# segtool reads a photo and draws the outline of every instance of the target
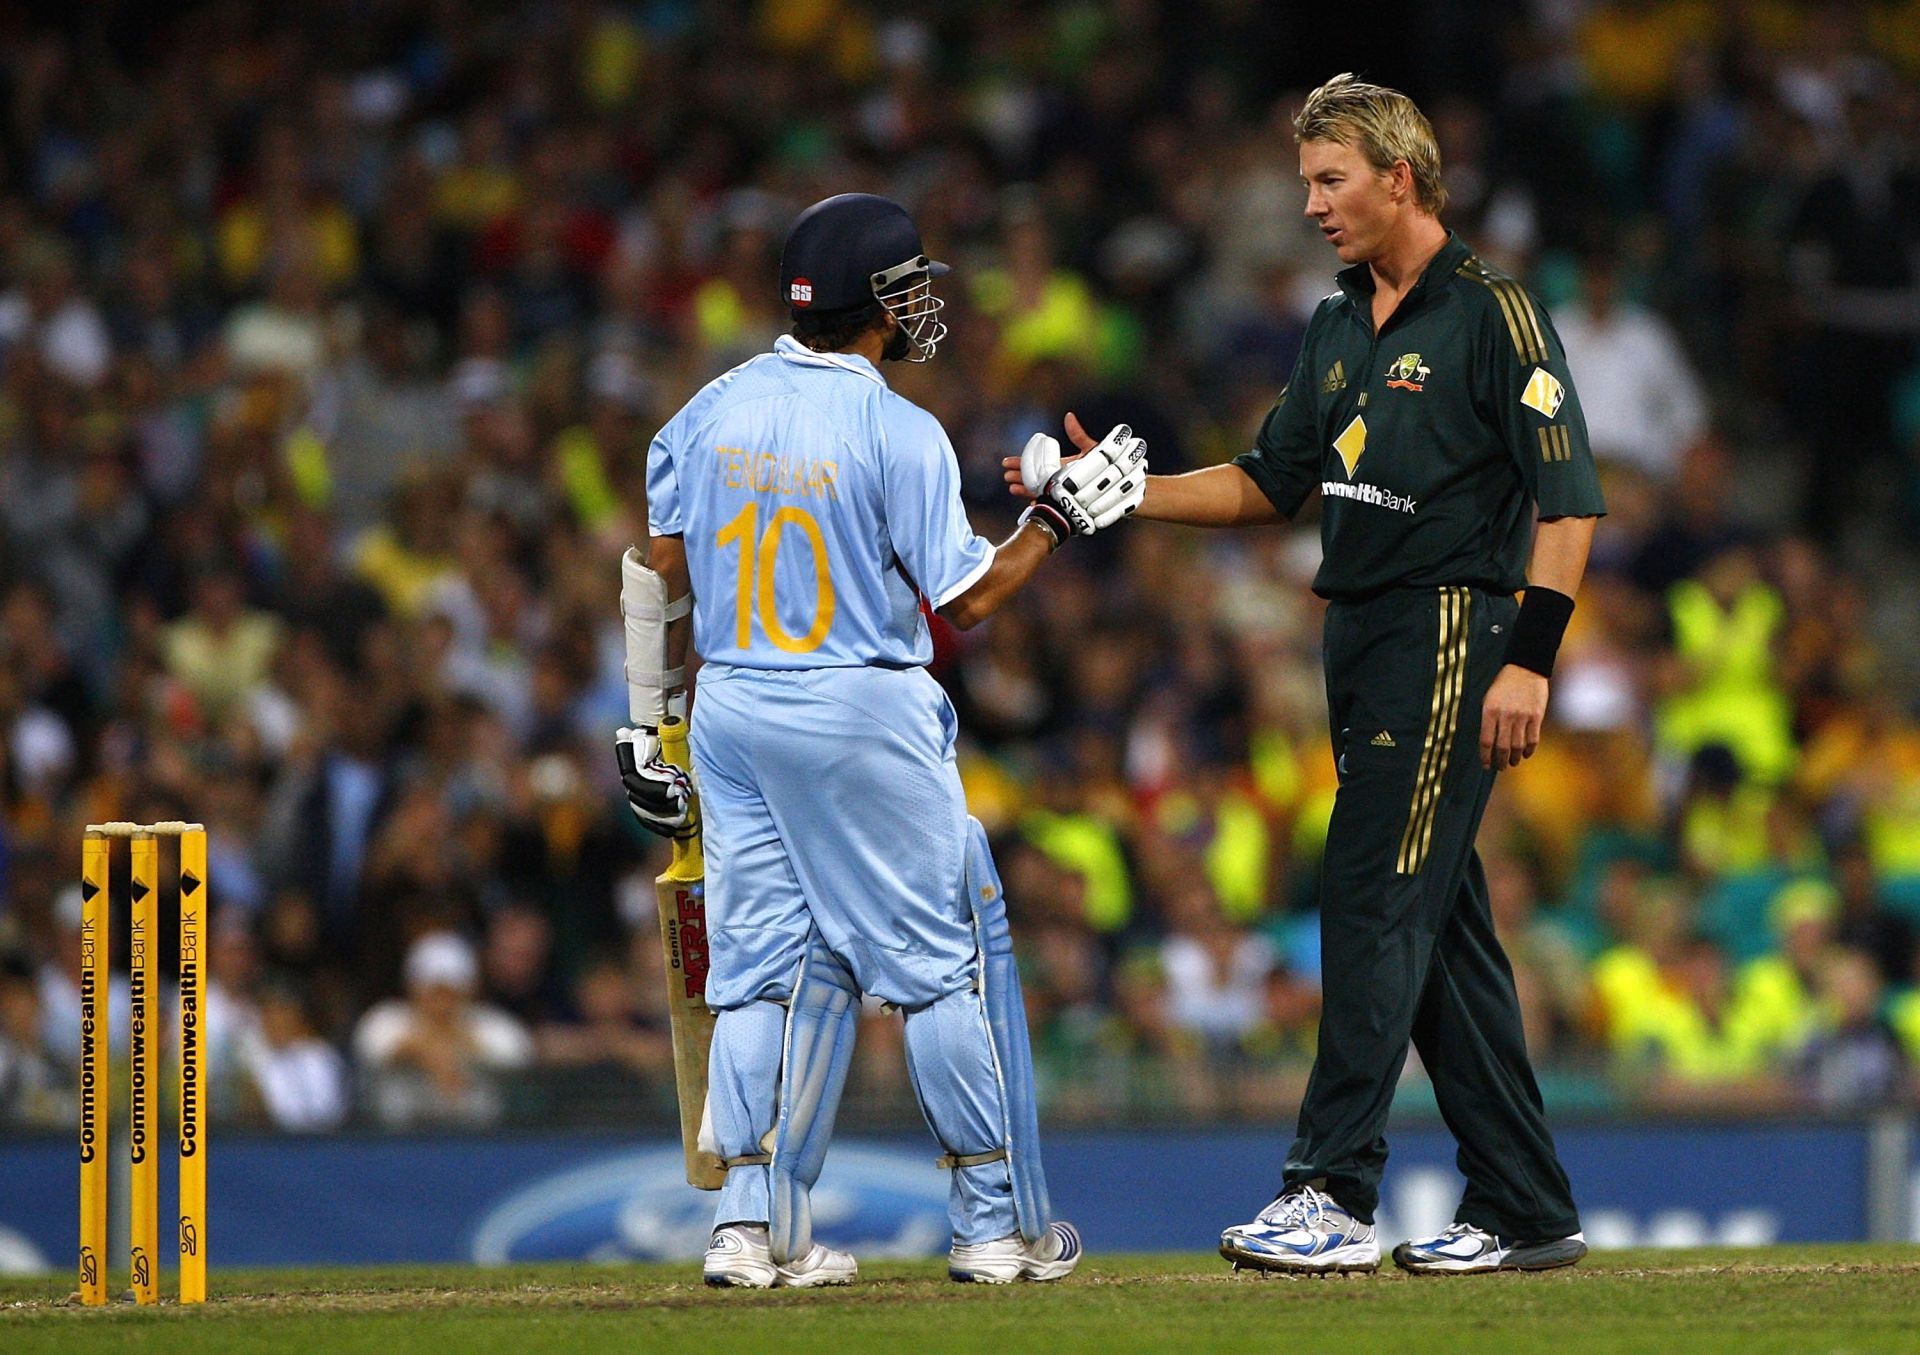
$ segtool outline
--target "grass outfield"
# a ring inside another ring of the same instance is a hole
[[[1059,1285],[986,1288],[949,1284],[939,1262],[877,1263],[848,1289],[758,1292],[704,1289],[694,1267],[552,1264],[485,1270],[464,1267],[214,1272],[214,1300],[203,1309],[69,1306],[67,1277],[0,1278],[0,1352],[173,1350],[208,1355],[231,1351],[356,1352],[623,1352],[947,1352],[1117,1352],[1179,1349],[1274,1350],[1278,1342],[1318,1349],[1524,1352],[1859,1352],[1920,1350],[1920,1247],[1799,1247],[1766,1250],[1608,1252],[1568,1271],[1416,1280],[1388,1270],[1372,1277],[1297,1279],[1231,1273],[1223,1261],[1202,1255],[1092,1256],[1075,1277]]]

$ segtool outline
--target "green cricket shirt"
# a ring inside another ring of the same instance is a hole
[[[1285,517],[1293,517],[1316,484],[1323,494],[1323,561],[1313,589],[1331,600],[1355,600],[1397,587],[1467,586],[1507,595],[1524,588],[1533,517],[1598,516],[1606,512],[1565,352],[1546,312],[1518,283],[1480,262],[1452,232],[1378,334],[1371,323],[1372,275],[1364,262],[1338,273],[1340,291],[1322,301],[1311,319],[1291,378],[1263,423],[1253,449],[1235,459]]]

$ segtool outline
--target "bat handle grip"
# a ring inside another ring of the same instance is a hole
[[[658,727],[662,760],[683,771],[690,772],[691,766],[688,735],[688,723],[684,717],[675,715],[664,718]]]
[[[671,871],[678,879],[693,880],[704,876],[704,850],[699,828],[701,822],[699,798],[696,790],[693,803],[692,814],[695,831],[691,836],[674,840]],[[689,728],[686,718],[677,715],[664,718],[658,729],[661,744],[660,755],[664,761],[690,775],[692,770],[689,743]]]

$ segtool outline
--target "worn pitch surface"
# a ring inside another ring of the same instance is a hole
[[[1863,1352],[1920,1350],[1920,1247],[1783,1247],[1771,1249],[1608,1253],[1561,1272],[1443,1279],[1380,1275],[1316,1280],[1235,1274],[1219,1259],[1202,1255],[1094,1256],[1064,1284],[991,1288],[950,1284],[940,1263],[898,1262],[866,1266],[860,1284],[844,1289],[758,1292],[705,1289],[693,1266],[547,1264],[484,1270],[462,1267],[214,1272],[207,1306],[85,1309],[69,1302],[70,1277],[0,1278],[0,1349],[15,1355],[41,1351],[318,1352],[608,1351],[741,1352],[1094,1352],[1104,1355],[1146,1350],[1551,1351]]]

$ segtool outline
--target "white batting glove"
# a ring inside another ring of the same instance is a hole
[[[1035,496],[1035,509],[1053,512],[1068,525],[1068,535],[1088,535],[1111,526],[1140,507],[1140,499],[1146,495],[1146,441],[1136,438],[1127,424],[1118,424],[1087,453],[1054,471]],[[1046,463],[1046,451],[1028,442],[1029,451],[1035,451],[1035,473]],[[1028,456],[1021,452],[1021,476],[1025,476]]]
[[[1029,439],[1020,455],[1020,471],[1023,485],[1029,494],[1037,498],[1048,482],[1061,467],[1062,459],[1061,446],[1057,439],[1045,433],[1035,433]]]
[[[1147,464],[1145,440],[1133,436],[1129,427],[1117,425],[1090,453],[1062,472],[1077,504],[1081,505],[1092,520],[1092,530],[1105,529],[1136,510],[1144,499]],[[1096,456],[1105,458],[1105,467],[1095,465]]]
[[[695,830],[692,812],[693,786],[687,773],[661,759],[658,734],[647,728],[622,728],[616,732],[616,756],[623,786],[632,811],[643,826],[660,835],[676,838],[689,837]]]

